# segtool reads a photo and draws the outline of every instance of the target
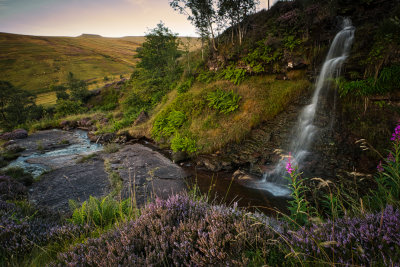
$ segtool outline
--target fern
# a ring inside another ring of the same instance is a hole
[[[236,110],[239,106],[239,102],[241,98],[241,97],[236,94],[232,91],[228,92],[226,92],[220,89],[215,90],[217,91],[210,92],[207,96],[208,106],[217,110],[222,113],[227,114]]]

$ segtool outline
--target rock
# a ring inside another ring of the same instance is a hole
[[[24,129],[17,129],[11,132],[7,132],[1,135],[0,134],[0,139],[7,140],[24,139],[28,137],[28,132]]]
[[[16,143],[16,141],[14,140],[10,140],[8,141],[1,146],[5,148],[6,148],[6,147]]]
[[[14,144],[9,146],[8,146],[6,151],[9,153],[19,153],[25,150],[25,148],[20,146],[16,144]]]
[[[97,136],[94,131],[91,131],[87,133],[87,135],[90,141],[93,142],[97,142],[100,137],[101,136]]]
[[[149,119],[148,113],[144,111],[142,111],[137,118],[134,123],[135,126],[141,124],[145,122]]]
[[[172,155],[172,159],[174,163],[179,163],[185,161],[189,159],[189,157],[187,153],[183,151],[179,151],[177,152],[173,152]]]
[[[239,169],[233,173],[232,177],[234,180],[241,181],[249,181],[254,180],[254,177],[250,176],[252,175],[247,174],[243,171],[242,171]]]
[[[163,155],[138,143],[131,145],[126,145],[116,153],[106,155],[107,159],[112,165],[114,171],[118,173],[123,182],[122,197],[130,197],[134,189],[137,197],[137,202],[139,206],[143,205],[150,199],[156,196],[162,198],[167,198],[171,195],[186,190],[186,184],[184,180],[187,176],[184,170]]]
[[[95,159],[82,163],[64,167],[55,170],[49,173],[43,175],[41,179],[31,187],[31,191],[29,194],[29,200],[40,206],[45,206],[50,208],[53,210],[67,213],[69,210],[69,198],[81,202],[88,200],[89,196],[100,197],[107,195],[111,191],[109,178],[104,169],[104,163],[102,160],[95,158]]]
[[[111,142],[115,137],[116,136],[115,133],[106,133],[101,136],[100,141],[107,143]]]

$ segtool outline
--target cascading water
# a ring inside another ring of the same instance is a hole
[[[298,122],[294,130],[293,140],[290,147],[292,164],[297,166],[301,169],[303,160],[309,153],[309,149],[312,142],[317,131],[317,127],[313,124],[321,95],[329,89],[329,84],[332,78],[339,76],[341,67],[348,56],[354,37],[354,33],[355,29],[349,19],[344,19],[341,31],[335,36],[320,73],[315,84],[315,90],[310,103],[302,111],[299,117]],[[290,191],[287,186],[288,182],[284,177],[287,158],[281,160],[272,171],[264,174],[263,181],[258,183],[258,188],[267,190],[275,196],[282,196],[289,195]]]

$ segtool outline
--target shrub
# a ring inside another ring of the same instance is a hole
[[[61,99],[57,101],[56,108],[56,116],[61,117],[63,117],[69,115],[81,113],[85,111],[87,109],[82,106],[82,102],[78,101],[68,100],[65,100]]]
[[[346,217],[332,221],[328,220],[325,224],[314,224],[309,227],[300,229],[294,232],[288,231],[284,236],[291,248],[292,254],[297,256],[303,258],[305,262],[310,262],[322,264],[332,263],[347,266],[351,265],[364,266],[393,266],[400,261],[400,211],[388,205],[383,211],[375,214],[368,214],[363,217],[354,218]]]
[[[193,153],[197,151],[196,140],[195,140],[190,137],[186,136],[182,136],[178,133],[177,132],[171,141],[171,148],[174,152],[181,151],[185,151],[189,153]]]
[[[0,176],[0,200],[14,200],[21,199],[25,197],[27,192],[27,188],[22,184],[16,181],[9,177],[5,176]]]
[[[152,132],[153,136],[159,140],[160,138],[164,137],[168,137],[175,133],[184,123],[187,119],[185,114],[181,111],[171,110],[172,111],[163,112],[156,117],[153,127]]]
[[[245,70],[247,69],[240,69],[236,68],[233,66],[229,66],[229,67],[223,70],[219,73],[218,77],[232,82],[236,85],[238,85],[245,79],[247,71]]]
[[[15,180],[25,185],[26,186],[31,186],[34,180],[33,177],[30,173],[24,171],[24,169],[17,167],[13,167],[11,168],[7,168],[6,170],[2,171],[5,175],[11,177]]]
[[[79,225],[89,225],[103,228],[111,225],[118,221],[123,220],[130,217],[133,213],[133,208],[131,204],[131,200],[129,199],[119,202],[108,196],[100,199],[90,196],[89,200],[83,202],[80,207],[74,200],[70,200],[70,206],[73,211],[72,218],[69,220],[73,223]]]
[[[184,82],[180,84],[177,88],[178,93],[182,94],[183,93],[187,92],[190,88],[191,87],[194,80],[194,79],[192,76],[191,78]]]
[[[197,81],[208,84],[209,83],[215,80],[215,73],[207,70],[202,70],[197,77]]]
[[[208,93],[207,96],[208,106],[217,110],[222,113],[227,114],[238,109],[241,97],[236,94],[232,91],[228,92],[226,92],[220,89],[216,89],[218,90]]]
[[[256,250],[263,260],[263,264],[282,258],[284,254],[279,254],[271,244],[276,236],[274,228],[270,225],[271,219],[260,215],[252,215],[238,210],[235,206],[230,208],[223,206],[211,206],[204,202],[193,200],[186,195],[175,195],[166,200],[158,199],[142,210],[141,216],[137,219],[119,227],[114,231],[96,239],[90,239],[84,244],[79,244],[68,252],[59,254],[58,258],[61,265],[108,266],[120,265],[125,266],[134,265],[138,266],[161,265],[211,266],[216,265],[247,265],[254,257],[254,253],[248,253]]]
[[[0,265],[6,265],[6,259],[13,258],[21,258],[28,253],[34,248],[42,246],[51,242],[59,242],[75,238],[85,231],[85,227],[80,227],[70,224],[61,224],[53,218],[56,217],[49,214],[44,214],[39,211],[32,208],[5,202],[0,200],[0,230]]]

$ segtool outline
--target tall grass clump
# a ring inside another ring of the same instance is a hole
[[[69,221],[77,225],[90,225],[96,227],[104,228],[112,225],[117,222],[126,220],[133,217],[134,213],[134,208],[131,199],[127,199],[119,201],[115,200],[111,197],[107,196],[101,199],[90,196],[88,200],[83,202],[80,207],[76,201],[70,200],[70,206],[73,211],[72,217]]]

